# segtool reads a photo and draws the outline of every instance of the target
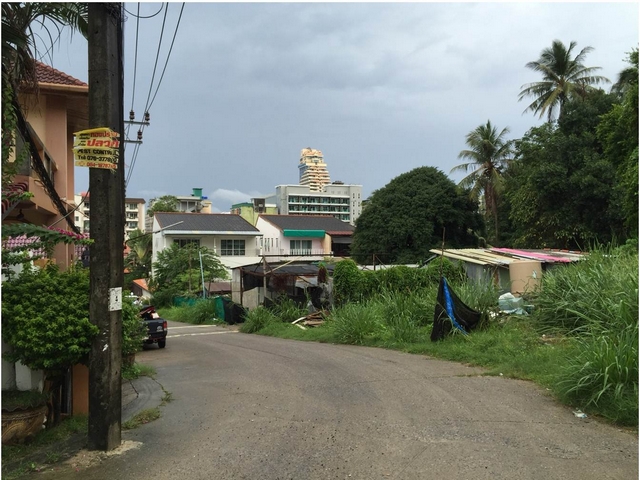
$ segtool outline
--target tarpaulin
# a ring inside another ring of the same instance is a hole
[[[443,338],[451,332],[452,328],[455,328],[465,335],[472,330],[479,324],[481,317],[481,313],[469,307],[461,301],[448,284],[447,279],[441,276],[434,314],[434,321],[431,336],[431,341],[436,341]]]

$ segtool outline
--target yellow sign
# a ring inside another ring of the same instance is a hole
[[[102,127],[80,131],[74,133],[75,137],[73,149],[75,162],[75,166],[84,166],[94,168],[116,169],[118,165],[120,140],[119,142],[119,134],[106,127]]]

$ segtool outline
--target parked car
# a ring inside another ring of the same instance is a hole
[[[153,305],[142,307],[140,311],[140,316],[144,321],[147,327],[148,333],[148,337],[144,341],[145,344],[150,344],[157,343],[159,348],[165,348],[166,344],[166,339],[168,331],[166,320],[162,319],[156,311]]]

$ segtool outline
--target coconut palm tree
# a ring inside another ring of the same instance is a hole
[[[534,100],[525,110],[539,114],[541,119],[546,112],[550,123],[556,112],[561,116],[563,107],[567,100],[574,97],[583,97],[596,85],[602,83],[609,83],[609,79],[593,74],[601,67],[586,67],[583,63],[586,55],[594,49],[588,46],[584,48],[572,59],[572,51],[577,46],[576,42],[570,42],[568,49],[560,40],[554,40],[551,47],[543,50],[538,60],[527,63],[526,67],[542,74],[543,81],[523,85],[518,100],[533,96]]]
[[[470,160],[469,162],[454,167],[450,173],[458,171],[471,172],[458,183],[461,187],[470,188],[471,197],[475,200],[482,198],[485,214],[493,218],[494,228],[494,244],[497,244],[499,237],[497,202],[502,186],[503,179],[502,175],[511,158],[513,141],[504,139],[509,132],[508,127],[499,132],[489,119],[485,125],[481,125],[466,135],[466,143],[469,149],[460,151],[458,158]]]
[[[88,29],[88,3],[82,3],[25,2],[2,2],[2,57],[3,79],[9,79],[15,88],[25,82],[33,86],[35,82],[35,59],[38,59],[37,42],[38,35],[34,32],[34,26],[42,26],[42,32],[48,36],[49,46],[47,54],[59,39],[62,29],[67,26],[71,27],[72,31],[78,31],[86,38]],[[57,30],[57,35],[54,35],[53,29]]]
[[[622,96],[632,85],[638,85],[639,77],[639,53],[637,48],[634,48],[630,53],[629,51],[627,62],[631,65],[623,70],[618,74],[618,80],[612,87],[612,92]]]

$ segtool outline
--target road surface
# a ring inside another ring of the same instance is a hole
[[[153,348],[137,354],[137,362],[155,366],[158,380],[174,399],[161,408],[162,418],[134,430],[123,432],[123,439],[130,449],[90,467],[89,456],[41,478],[116,479],[302,479],[457,479],[626,480],[638,478],[638,435],[588,418],[578,419],[569,408],[559,405],[541,388],[529,382],[482,375],[482,370],[454,363],[382,349],[292,341],[238,333],[228,328],[193,326],[171,322],[166,350]]]

